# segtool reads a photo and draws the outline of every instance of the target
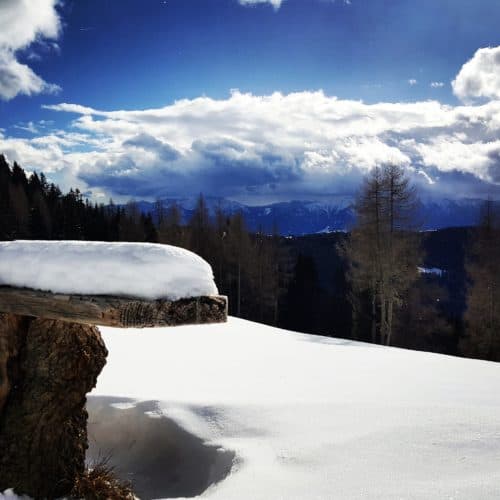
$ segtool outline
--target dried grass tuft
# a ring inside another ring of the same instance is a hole
[[[76,480],[70,498],[90,500],[135,500],[137,499],[132,490],[130,483],[122,481],[117,478],[113,467],[109,466],[107,459],[103,459],[93,467],[88,469],[80,476]]]

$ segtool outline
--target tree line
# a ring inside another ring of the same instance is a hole
[[[468,356],[500,361],[500,220],[500,216],[492,201],[488,199],[483,206],[479,225],[475,230],[467,264],[467,274],[469,278],[467,309],[465,315],[466,328],[464,337],[461,341],[461,351]]]
[[[123,206],[117,205],[111,200],[107,205],[92,203],[77,189],[64,194],[55,183],[48,183],[44,174],[33,173],[28,176],[22,167],[15,163],[10,167],[4,156],[0,155],[0,240],[30,239],[128,241],[165,243],[183,247],[193,251],[203,257],[212,265],[216,282],[220,293],[228,296],[230,314],[271,324],[278,324],[280,300],[286,286],[286,269],[278,234],[250,233],[241,214],[225,215],[221,208],[216,209],[215,217],[210,217],[204,198],[201,194],[188,224],[182,224],[180,209],[175,205],[165,209],[160,201],[156,203],[154,214],[143,214],[134,200]]]
[[[377,343],[447,352],[455,342],[455,347],[451,353],[500,361],[500,310],[498,306],[500,295],[500,217],[491,201],[485,202],[481,219],[477,227],[470,229],[465,262],[465,313],[456,322],[446,305],[448,292],[440,280],[441,270],[434,270],[434,276],[422,267],[425,259],[422,243],[425,236],[419,231],[422,223],[417,216],[418,197],[402,167],[393,164],[374,169],[366,179],[355,203],[356,224],[346,241],[342,243],[339,250],[345,261],[352,316],[351,331],[352,337]]]
[[[500,239],[500,219],[491,202],[486,202],[479,225],[470,231],[466,262],[465,311],[457,316],[450,313],[448,291],[440,277],[422,273],[421,268],[425,259],[423,239],[416,213],[418,194],[401,168],[392,164],[376,168],[366,178],[354,205],[356,224],[348,235],[330,235],[337,242],[332,247],[330,237],[323,242],[305,238],[283,238],[276,227],[272,234],[248,231],[243,214],[226,215],[221,206],[210,214],[204,196],[200,196],[190,219],[183,222],[180,208],[174,204],[167,207],[158,199],[151,214],[143,214],[134,200],[124,205],[92,203],[77,189],[64,193],[42,174],[28,174],[16,163],[10,166],[4,156],[0,155],[0,239],[60,239],[158,242],[184,247],[200,255],[211,264],[220,293],[228,296],[231,315],[309,333],[319,333],[390,345],[500,360],[500,312],[497,306],[500,293],[500,257],[498,252]],[[309,245],[324,245],[323,257],[315,261],[303,247]],[[316,267],[321,261],[330,272],[327,282]]]

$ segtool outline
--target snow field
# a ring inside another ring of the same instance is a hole
[[[110,353],[108,362],[93,394],[147,400],[157,400],[160,412],[207,441],[235,451],[238,457],[232,472],[225,480],[207,489],[202,498],[264,500],[273,499],[493,499],[500,498],[500,390],[500,364],[484,362],[292,333],[230,317],[228,324],[145,330],[101,329]]]

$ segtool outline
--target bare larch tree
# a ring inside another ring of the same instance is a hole
[[[368,315],[370,319],[372,341],[390,345],[392,340],[395,309],[402,304],[404,297],[410,286],[418,277],[419,248],[415,236],[416,222],[415,211],[417,200],[416,193],[402,167],[393,164],[375,168],[366,179],[355,204],[356,224],[344,249],[349,265],[348,277],[352,287],[353,320],[356,326],[361,313],[363,298],[369,301],[370,309]]]

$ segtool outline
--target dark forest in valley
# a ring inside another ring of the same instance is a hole
[[[182,224],[180,210],[175,205],[165,208],[159,201],[153,215],[142,213],[133,200],[124,206],[113,204],[92,204],[77,189],[64,193],[41,174],[28,175],[17,163],[10,165],[0,154],[0,239],[58,239],[155,242],[180,246],[196,252],[211,264],[220,293],[228,296],[231,315],[296,331],[358,340],[415,349],[500,361],[500,310],[497,305],[499,301],[500,256],[498,251],[500,238],[499,218],[492,203],[486,201],[477,227],[421,232],[411,210],[418,196],[401,170],[393,166],[377,169],[366,180],[356,202],[357,223],[350,234],[336,233],[295,237],[279,237],[278,228],[271,234],[248,231],[242,214],[227,215],[219,208],[212,217],[201,194],[189,223]]]

